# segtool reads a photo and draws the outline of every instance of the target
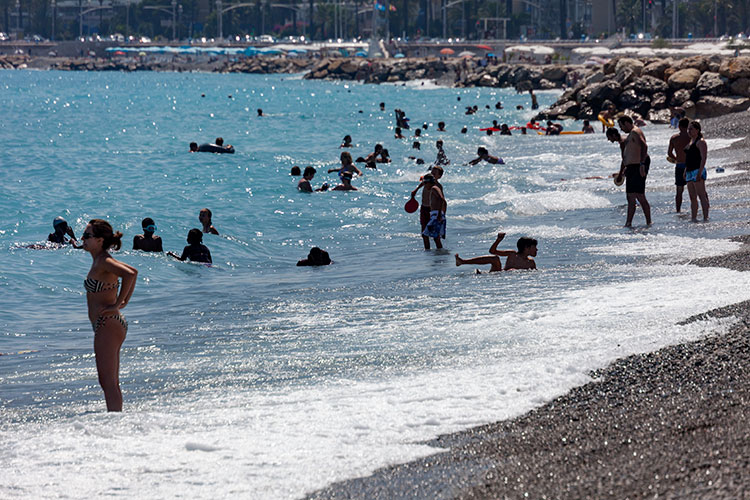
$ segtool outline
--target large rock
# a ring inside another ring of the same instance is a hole
[[[597,83],[604,81],[606,77],[603,71],[598,71],[591,74],[584,79],[584,85],[589,85]]]
[[[610,75],[615,73],[616,71],[616,66],[619,61],[622,58],[616,57],[615,57],[603,64],[602,69],[602,70],[605,75]]]
[[[665,59],[652,62],[645,66],[641,74],[654,77],[660,79],[664,79],[664,72],[670,67],[672,63],[672,59]]]
[[[640,95],[631,89],[623,92],[620,95],[617,100],[618,108],[622,110],[627,109],[634,111],[640,114],[644,114],[647,113],[650,107],[650,101],[647,96]]]
[[[727,58],[722,61],[719,71],[721,75],[732,80],[739,78],[745,78],[750,77],[750,57],[738,57],[734,58]]]
[[[614,99],[622,92],[622,88],[617,82],[610,80],[590,85],[580,91],[577,96],[577,102],[581,103],[586,102],[595,108],[605,100],[608,99]]]
[[[651,98],[651,105],[652,109],[662,109],[667,107],[667,96],[663,93],[655,93]]]
[[[666,92],[669,87],[665,82],[653,76],[645,75],[635,80],[632,85],[636,92],[643,94],[650,95],[660,92]]]
[[[694,68],[689,68],[685,69],[679,70],[669,77],[668,82],[669,86],[673,89],[677,89],[694,88],[698,81],[701,75],[700,71]]]
[[[680,106],[687,101],[691,100],[692,94],[690,90],[684,89],[680,89],[673,95],[669,102],[670,106]]]
[[[708,72],[704,72],[699,79],[696,85],[696,91],[701,95],[721,96],[727,94],[727,83],[728,79],[726,77],[722,77],[719,73]]]
[[[630,58],[623,58],[618,60],[615,66],[615,73],[618,74],[623,70],[628,69],[633,72],[634,76],[640,76],[644,68],[644,63],[639,60]]]
[[[678,70],[687,69],[691,68],[696,69],[701,73],[707,71],[709,64],[709,58],[705,56],[696,55],[698,56],[687,57],[681,60],[673,66]]]
[[[730,87],[731,93],[741,96],[750,97],[750,79],[746,78],[739,78],[731,83]]]
[[[736,112],[744,111],[750,108],[750,98],[742,97],[729,97],[703,96],[695,103],[696,113],[696,117],[703,118],[714,117]]]
[[[351,61],[347,61],[339,67],[339,71],[342,73],[349,74],[354,74],[356,73],[358,69],[358,65]]]
[[[554,65],[550,66],[544,66],[542,69],[542,73],[541,78],[554,82],[563,81],[567,74],[566,70],[561,66]]]
[[[541,114],[547,119],[559,119],[562,117],[568,117],[575,118],[578,114],[580,107],[578,103],[574,101],[569,101],[555,106],[545,113]]]

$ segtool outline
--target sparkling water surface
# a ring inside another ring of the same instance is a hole
[[[609,180],[585,178],[612,174],[619,166],[619,150],[600,134],[558,137],[485,135],[477,129],[495,120],[517,126],[532,117],[527,97],[506,89],[447,89],[417,82],[402,86],[306,81],[297,76],[152,73],[145,74],[0,71],[0,162],[4,175],[0,188],[0,353],[0,434],[0,497],[87,497],[103,495],[215,498],[238,494],[263,498],[294,498],[327,484],[436,451],[420,443],[439,434],[518,415],[588,380],[589,371],[627,354],[650,350],[728,327],[733,318],[677,326],[680,319],[750,297],[748,273],[690,266],[689,259],[732,251],[739,246],[726,238],[738,231],[726,222],[738,215],[737,205],[715,204],[710,224],[691,224],[673,213],[673,168],[663,160],[671,131],[664,126],[645,127],[654,162],[647,186],[656,225],[646,229],[639,209],[633,230],[623,228],[626,196]],[[34,250],[25,246],[45,240],[55,216],[64,215],[79,237],[89,218],[105,218],[126,235],[117,257],[139,269],[138,285],[125,313],[131,325],[122,352],[123,415],[107,414],[97,380],[82,283],[92,258],[80,249]],[[443,251],[423,251],[416,214],[406,214],[402,206],[426,169],[407,157],[435,158],[436,139],[443,139],[451,164],[442,180],[448,201],[448,237]],[[379,142],[389,149],[393,162],[354,180],[358,192],[299,193],[290,166],[316,166],[315,186],[338,179],[325,171],[338,165],[340,139],[348,133],[354,138],[353,156],[364,156]],[[166,249],[180,253],[202,207],[209,207],[221,236],[205,235],[215,266],[206,267],[129,249],[143,217],[154,217]],[[473,266],[455,267],[453,254],[484,256],[499,230],[509,233],[501,248],[513,248],[520,235],[539,239],[538,271],[475,275]],[[404,108],[414,128],[428,122],[417,153],[407,140],[393,139],[393,108]],[[188,154],[188,142],[212,142],[218,135],[236,147],[235,155]],[[315,244],[328,250],[335,263],[323,269],[294,266]],[[480,144],[508,164],[465,166]],[[710,177],[737,174],[712,172],[722,161],[712,153],[708,163]],[[542,107],[555,101],[557,92],[539,92]],[[710,152],[729,144],[709,137]],[[477,104],[478,114],[466,117],[465,106]],[[446,121],[448,132],[436,132],[437,121]]]

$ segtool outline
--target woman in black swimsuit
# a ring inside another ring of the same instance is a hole
[[[709,201],[705,187],[706,173],[705,165],[707,157],[707,145],[702,135],[700,122],[692,121],[688,127],[688,133],[691,139],[690,143],[685,149],[686,156],[685,163],[686,164],[685,173],[689,195],[691,203],[691,218],[693,222],[697,222],[698,204],[699,199],[702,210],[704,221],[709,221]]]
[[[122,396],[119,384],[119,371],[120,349],[126,335],[128,325],[120,310],[127,305],[132,295],[138,273],[136,269],[113,258],[108,252],[109,248],[119,249],[121,245],[122,232],[113,233],[110,223],[101,219],[92,219],[82,235],[83,249],[92,254],[93,262],[83,285],[86,291],[89,318],[95,333],[94,346],[99,382],[104,392],[108,411],[122,411]],[[118,294],[118,278],[123,279]]]

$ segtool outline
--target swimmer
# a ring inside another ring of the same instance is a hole
[[[328,183],[324,183],[320,188],[313,190],[311,182],[317,172],[315,168],[311,166],[307,166],[304,171],[303,177],[298,183],[298,190],[304,192],[318,192],[327,191],[328,187]]]
[[[92,255],[93,262],[84,282],[89,317],[94,333],[94,349],[99,383],[103,390],[108,411],[122,411],[122,395],[119,382],[120,349],[126,337],[128,325],[121,311],[128,304],[136,284],[138,272],[134,267],[114,259],[109,252],[109,248],[120,249],[122,232],[114,233],[110,223],[101,219],[92,219],[86,227],[82,236],[83,248]]]
[[[492,136],[493,134],[493,130],[490,128],[486,130],[486,135],[488,136]]]
[[[191,142],[189,145],[189,150],[191,153],[198,152],[199,150],[198,144],[195,142]]]
[[[351,173],[349,174],[357,173],[357,175],[361,176],[363,175],[362,171],[357,168],[353,161],[350,153],[346,151],[341,153],[340,157],[341,167],[337,168],[329,169],[327,173],[337,172],[340,177],[345,173]]]
[[[463,134],[466,134],[468,130],[466,126],[463,126],[461,130],[462,135]]]
[[[507,124],[502,124],[501,127],[500,135],[504,135],[511,136],[512,134]]]
[[[440,132],[444,132],[446,131],[445,126],[445,122],[441,121],[439,123],[438,121],[438,126],[437,131]]]
[[[381,150],[380,157],[375,161],[378,163],[391,163],[391,160],[389,154],[388,149],[384,148]]]
[[[402,129],[399,127],[395,127],[394,133],[395,132],[394,138],[397,139],[402,139],[406,138],[402,135]]]
[[[199,211],[199,221],[201,222],[203,229],[203,233],[208,233],[212,234],[219,235],[218,231],[212,224],[212,214],[211,210],[207,208],[204,208]]]
[[[133,240],[133,250],[140,250],[150,252],[163,252],[162,240],[159,236],[155,236],[154,234],[157,228],[153,219],[149,217],[142,219],[142,223],[143,235],[136,235]]]
[[[444,151],[443,146],[443,141],[441,140],[436,141],[437,155],[435,162],[435,166],[436,165],[442,166],[450,164],[450,160],[447,157]]]
[[[338,185],[331,190],[336,191],[357,191],[356,187],[352,186],[351,182],[352,178],[352,174],[349,172],[345,172],[340,176],[342,184]]]
[[[330,265],[332,262],[328,253],[328,252],[318,247],[312,247],[306,259],[303,259],[297,262],[296,266],[315,266]]]
[[[377,169],[376,164],[378,161],[378,157],[382,156],[383,146],[380,144],[376,144],[373,152],[369,154],[363,159],[366,167],[367,168]]]
[[[498,250],[497,247],[504,238],[507,233],[498,233],[497,238],[490,248],[489,253],[493,255],[484,256],[467,259],[460,258],[459,254],[455,254],[456,266],[467,265],[483,265],[488,264],[491,266],[489,272],[503,271],[502,263],[500,257],[506,257],[505,271],[517,269],[536,269],[534,258],[537,254],[537,240],[532,238],[522,237],[517,241],[517,251],[509,250]]]
[[[421,137],[421,129],[417,128],[414,132],[414,137],[417,138]]]
[[[590,121],[588,120],[584,120],[583,123],[582,133],[587,134],[595,133],[594,127],[590,125]]]
[[[187,239],[188,245],[184,247],[181,257],[173,252],[167,252],[168,255],[182,261],[189,260],[193,262],[212,263],[212,258],[209,250],[202,242],[203,235],[200,229],[194,228],[188,232]]]
[[[495,105],[495,109],[496,109],[500,110],[504,108],[503,107],[501,101],[498,101]]]
[[[428,128],[428,124],[425,122],[422,127],[425,130],[429,129]]]
[[[563,126],[559,124],[554,123],[551,121],[547,121],[546,134],[547,135],[560,135],[563,129]]]
[[[533,89],[530,89],[529,91],[531,99],[531,109],[534,110],[538,109],[539,107],[536,95],[534,93]]]
[[[257,111],[257,117],[261,117],[266,116],[263,114],[263,110],[260,108],[258,108]]]
[[[412,145],[412,149],[416,149],[419,150],[421,149],[421,145],[419,141],[414,141]]]
[[[516,106],[516,110],[524,110],[524,106],[519,104],[519,105]]]
[[[83,248],[75,243],[77,242],[74,232],[69,226],[66,220],[63,217],[59,216],[53,220],[53,226],[54,232],[49,234],[47,241],[53,243],[62,245],[69,244],[76,248]],[[66,235],[70,237],[68,240]]]
[[[301,171],[300,167],[295,165],[291,169],[290,175],[293,176],[299,176],[301,175]]]
[[[345,136],[344,136],[342,144],[341,143],[340,148],[348,148],[353,147],[351,135],[347,135]]]
[[[495,156],[489,155],[488,150],[483,147],[479,147],[477,150],[478,157],[470,161],[468,165],[475,165],[482,161],[485,161],[491,164],[504,164],[504,161],[500,158]]]
[[[527,129],[526,127],[522,127],[520,128],[521,132],[521,135],[527,135]]]
[[[385,104],[384,102],[380,102],[379,107],[380,107],[380,111],[385,111]]]

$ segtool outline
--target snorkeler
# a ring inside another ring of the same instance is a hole
[[[203,229],[203,233],[208,233],[212,234],[219,235],[218,231],[212,224],[212,212],[207,208],[202,208],[199,213],[199,221],[201,222]]]
[[[188,232],[187,239],[188,245],[184,247],[181,257],[173,252],[167,252],[167,255],[171,256],[181,261],[189,260],[195,262],[208,263],[212,263],[212,258],[209,249],[204,245],[202,243],[203,234],[200,229],[194,228]]]
[[[475,165],[481,161],[485,161],[491,164],[504,164],[503,159],[495,156],[489,155],[487,149],[483,147],[479,147],[477,151],[478,157],[470,161],[469,160],[469,165]]]
[[[159,236],[155,236],[154,234],[157,228],[153,219],[149,217],[142,219],[142,223],[143,235],[136,235],[133,240],[133,250],[140,250],[150,252],[163,252],[162,240]]]

